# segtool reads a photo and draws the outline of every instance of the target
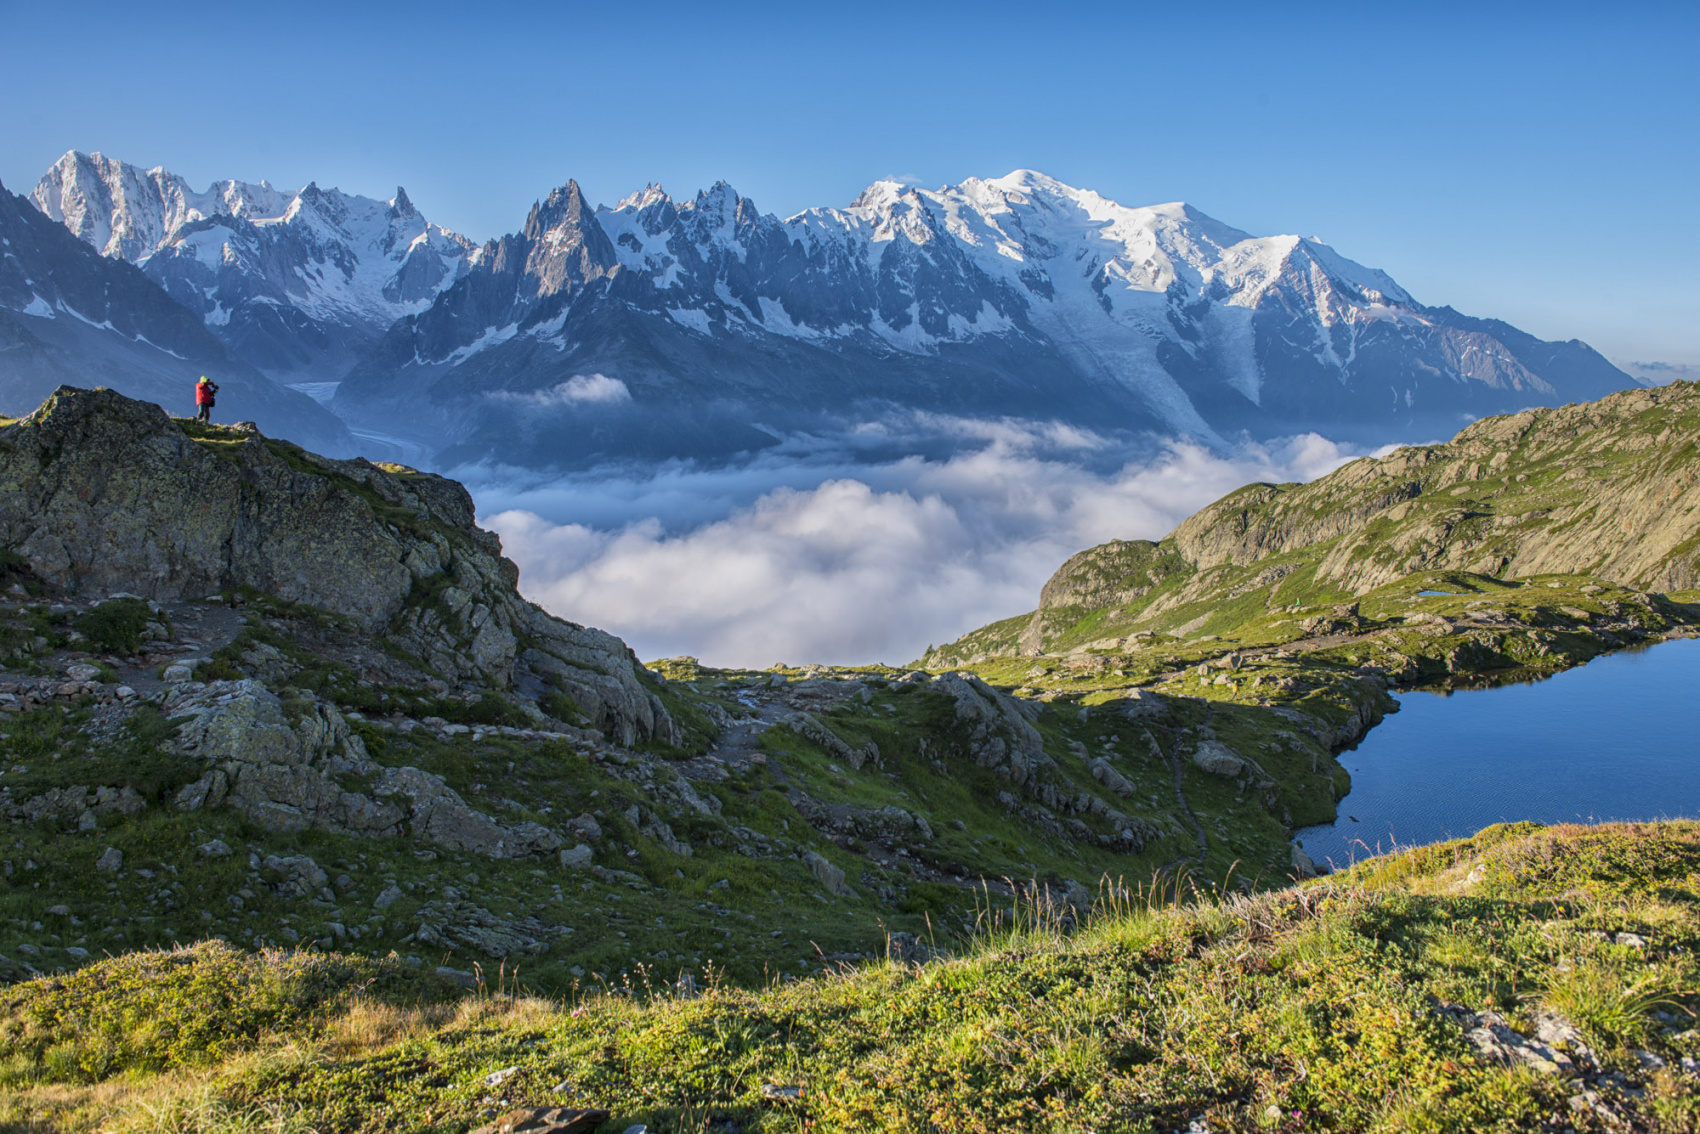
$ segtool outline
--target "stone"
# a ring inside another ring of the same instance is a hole
[[[197,852],[204,857],[228,857],[234,852],[229,845],[218,839],[214,839],[197,846]]]
[[[1543,1040],[1524,1036],[1510,1027],[1504,1019],[1495,1012],[1478,1013],[1473,1019],[1475,1026],[1466,1031],[1465,1037],[1483,1056],[1508,1065],[1525,1065],[1542,1074],[1570,1076],[1577,1069],[1572,1059]]]
[[[380,911],[387,909],[404,896],[402,890],[394,885],[389,885],[377,895],[373,902],[373,908]]]
[[[269,855],[259,864],[262,876],[271,876],[273,890],[281,899],[288,900],[314,897],[326,886],[328,875],[307,855],[280,856]]]
[[[603,836],[602,828],[594,816],[587,812],[568,821],[565,826],[585,843],[594,844],[599,843]]]
[[[87,949],[75,946],[67,946],[64,950],[65,954],[72,960],[81,961],[89,959],[91,954]]]
[[[570,849],[563,849],[559,851],[559,859],[562,866],[571,869],[578,869],[590,866],[594,860],[594,848],[582,843]]]
[[[427,904],[418,911],[419,925],[412,938],[421,945],[471,949],[495,960],[517,954],[540,955],[549,949],[549,939],[567,936],[572,930],[562,926],[549,926],[530,916],[506,918],[468,902],[449,900]]]
[[[483,1080],[486,1085],[493,1087],[498,1086],[519,1072],[519,1066],[510,1066],[490,1073],[484,1076]]]
[[[175,805],[184,810],[221,806],[237,810],[267,829],[292,832],[310,828],[373,837],[411,836],[447,847],[497,858],[514,858],[551,852],[562,845],[562,839],[537,823],[523,822],[509,827],[470,807],[441,777],[412,767],[383,767],[371,760],[362,742],[335,706],[315,701],[291,720],[277,696],[258,681],[214,682],[203,690],[167,701],[167,712],[184,720],[176,743],[179,750],[214,765],[200,779],[180,790]],[[351,774],[372,777],[369,791],[350,791],[338,779]]]
[[[99,857],[96,862],[96,869],[101,872],[114,873],[121,869],[123,862],[123,853],[116,848],[108,847]]]
[[[941,674],[933,683],[934,688],[951,698],[957,720],[968,729],[968,755],[980,766],[990,768],[1019,785],[1028,782],[1038,769],[1054,765],[1044,751],[1042,738],[1024,713],[1022,704],[1009,695],[994,689],[975,675],[956,672]]]
[[[677,744],[678,728],[644,680],[630,648],[612,635],[559,620],[518,596],[518,567],[502,556],[499,537],[477,527],[474,503],[464,487],[441,476],[354,460],[333,460],[294,448],[287,454],[254,432],[215,451],[195,441],[156,405],[104,389],[60,387],[30,416],[7,426],[6,444],[0,452],[0,544],[16,551],[40,579],[73,594],[137,593],[151,603],[202,595],[217,603],[245,588],[333,612],[369,633],[382,631],[450,679],[510,688],[529,676],[552,682],[581,707],[589,723],[625,746],[646,738]],[[443,580],[454,598],[452,619],[444,620],[437,607],[412,603],[420,580]],[[274,678],[289,670],[289,661],[255,645],[241,659],[257,676]],[[181,660],[165,670],[170,684],[189,681]]]
[[[174,663],[165,667],[160,678],[167,683],[181,683],[190,681],[194,675],[191,667],[182,663]]]
[[[62,904],[58,904],[48,908],[47,913],[52,916],[63,917],[71,917],[71,911],[69,907]]]
[[[73,663],[66,668],[66,675],[71,681],[81,683],[97,681],[102,673],[100,667],[85,663]]]
[[[506,1113],[490,1123],[475,1129],[471,1134],[590,1134],[609,1119],[610,1111],[597,1109],[559,1108],[520,1108]]]
[[[1123,797],[1132,796],[1137,789],[1134,784],[1113,767],[1107,760],[1100,758],[1093,761],[1089,766],[1092,776],[1110,790]]]
[[[845,884],[845,872],[816,851],[807,851],[803,856],[803,860],[817,881],[832,894],[839,896],[845,896],[851,893],[850,888]]]
[[[1199,767],[1205,771],[1215,775],[1231,778],[1241,775],[1246,770],[1246,762],[1241,756],[1221,742],[1207,739],[1199,742],[1193,751],[1192,760]]]

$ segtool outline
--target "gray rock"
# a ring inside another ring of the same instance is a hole
[[[1198,743],[1192,755],[1193,762],[1203,770],[1212,774],[1229,778],[1237,777],[1245,771],[1246,763],[1241,756],[1221,742],[1213,740],[1203,740]]]
[[[201,844],[196,848],[203,857],[226,857],[233,853],[232,848],[219,839],[214,839],[206,843]]]
[[[362,460],[335,461],[296,449],[286,454],[253,431],[214,452],[189,436],[157,406],[109,391],[60,387],[33,415],[0,428],[0,544],[19,552],[38,576],[73,593],[136,592],[149,601],[222,594],[241,586],[334,612],[370,632],[383,631],[448,678],[512,687],[525,670],[554,683],[579,704],[593,725],[627,746],[644,737],[675,743],[678,729],[647,684],[629,647],[611,635],[558,620],[518,596],[516,567],[502,556],[499,538],[476,527],[473,500],[460,484],[425,472],[388,470]],[[257,676],[277,678],[289,670],[288,660],[256,646],[242,660]],[[447,580],[448,611],[411,602],[421,580]],[[179,664],[169,668],[167,682],[189,681]],[[534,646],[516,657],[522,637]]]
[[[847,896],[852,892],[846,884],[844,871],[815,851],[807,851],[803,856],[803,860],[817,881],[832,894],[839,896]]]
[[[563,849],[559,851],[559,859],[562,866],[571,869],[577,869],[587,867],[594,861],[594,851],[592,847],[581,843],[570,849]]]
[[[101,872],[114,873],[122,868],[123,860],[123,853],[116,848],[108,847],[99,857],[96,862],[96,869]]]
[[[1540,1073],[1567,1076],[1575,1073],[1576,1067],[1572,1059],[1543,1040],[1524,1036],[1510,1027],[1502,1017],[1491,1011],[1478,1014],[1473,1019],[1475,1026],[1466,1031],[1465,1038],[1484,1056],[1508,1065],[1524,1064]]]
[[[859,770],[869,763],[879,764],[880,758],[878,746],[872,740],[860,748],[854,748],[835,734],[812,714],[805,712],[796,712],[780,723],[792,731],[820,746],[831,755],[848,763],[852,768]]]
[[[403,891],[394,885],[389,885],[375,898],[372,904],[375,910],[383,910],[387,909],[403,897]]]
[[[326,885],[329,876],[307,855],[282,856],[269,855],[260,864],[260,874],[272,878],[272,888],[278,897],[287,900],[315,897]]]
[[[1095,760],[1089,765],[1089,769],[1094,778],[1110,790],[1121,796],[1125,797],[1133,795],[1137,790],[1134,784],[1113,767],[1107,760],[1100,758]]]
[[[994,689],[976,676],[955,672],[940,675],[933,683],[934,688],[952,699],[956,717],[968,729],[968,754],[980,766],[990,768],[1019,784],[1027,783],[1038,769],[1051,766],[1053,762],[1045,753],[1041,736],[1028,720],[1016,699]]]
[[[693,853],[693,848],[687,843],[677,838],[669,824],[652,815],[649,823],[641,829],[641,833],[660,844],[671,853],[683,857],[690,857]]]
[[[475,810],[439,776],[410,767],[382,767],[369,758],[363,743],[333,706],[317,701],[291,721],[278,698],[257,681],[215,682],[201,692],[171,700],[165,709],[184,720],[176,743],[181,750],[213,765],[200,779],[179,791],[175,804],[183,810],[222,806],[237,810],[268,829],[291,832],[310,828],[373,837],[412,837],[452,848],[504,859],[551,852],[563,844],[559,836],[529,821],[508,827]],[[338,780],[347,774],[372,777],[370,791],[347,791]]]

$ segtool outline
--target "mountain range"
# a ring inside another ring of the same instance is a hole
[[[536,203],[518,231],[479,246],[424,219],[401,190],[388,202],[308,186],[294,193],[228,180],[197,194],[177,175],[71,152],[32,192],[34,207],[109,259],[128,261],[190,312],[242,363],[321,399],[366,442],[389,438],[445,466],[481,461],[544,469],[582,467],[620,458],[725,457],[795,432],[836,432],[895,417],[924,432],[944,418],[1009,416],[1071,423],[1110,433],[1186,436],[1214,444],[1309,431],[1370,444],[1447,435],[1479,416],[1598,397],[1638,383],[1580,341],[1543,342],[1506,324],[1420,303],[1383,272],[1353,262],[1314,238],[1250,236],[1181,203],[1132,208],[1028,170],[928,191],[892,181],[875,182],[850,205],[776,218],[724,183],[679,201],[652,185],[611,207],[593,207],[573,181]]]
[[[197,316],[129,263],[101,255],[18,196],[0,187],[0,409],[21,416],[64,382],[110,386],[168,407],[186,417],[193,412],[193,384],[204,373],[221,384],[219,412],[222,418],[264,421],[268,428],[289,432],[331,453],[351,453],[361,446],[340,420],[303,393],[278,385],[231,353]]]

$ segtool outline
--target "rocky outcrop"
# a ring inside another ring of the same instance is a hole
[[[412,767],[385,767],[370,759],[364,746],[335,707],[317,701],[288,707],[257,681],[218,682],[168,702],[165,711],[181,721],[178,750],[207,762],[209,769],[175,796],[178,809],[224,807],[239,811],[266,829],[288,832],[311,829],[374,837],[406,837],[499,859],[548,854],[564,846],[562,837],[530,821],[508,827],[473,809],[438,776]]]
[[[949,672],[936,677],[932,688],[952,698],[957,722],[966,732],[967,753],[979,766],[991,768],[1020,785],[1028,782],[1038,769],[1048,767],[1053,763],[1045,753],[1041,736],[1025,715],[1023,705],[1014,698],[993,688],[975,675],[959,672]]]
[[[806,712],[796,712],[782,723],[790,730],[815,743],[857,771],[870,762],[877,766],[881,763],[878,745],[871,741],[859,748],[853,748],[820,722],[813,714]]]
[[[553,618],[517,595],[517,568],[502,556],[499,538],[477,527],[472,499],[459,483],[396,466],[322,458],[244,427],[191,434],[157,407],[108,391],[62,387],[29,417],[0,427],[0,543],[22,556],[39,577],[73,595],[122,591],[161,601],[245,588],[342,615],[372,634],[384,636],[451,682],[512,687],[540,698],[552,685],[572,699],[588,721],[626,745],[646,736],[673,742],[677,731],[625,644],[610,635]]]

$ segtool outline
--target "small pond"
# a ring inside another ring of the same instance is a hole
[[[1399,695],[1401,707],[1339,758],[1353,778],[1336,823],[1300,829],[1296,836],[1315,862],[1339,867],[1394,848],[1466,836],[1494,822],[1525,820],[1547,823],[1694,817],[1700,808],[1700,640],[1675,640],[1640,650],[1614,653],[1539,682],[1445,692],[1410,692]]]

